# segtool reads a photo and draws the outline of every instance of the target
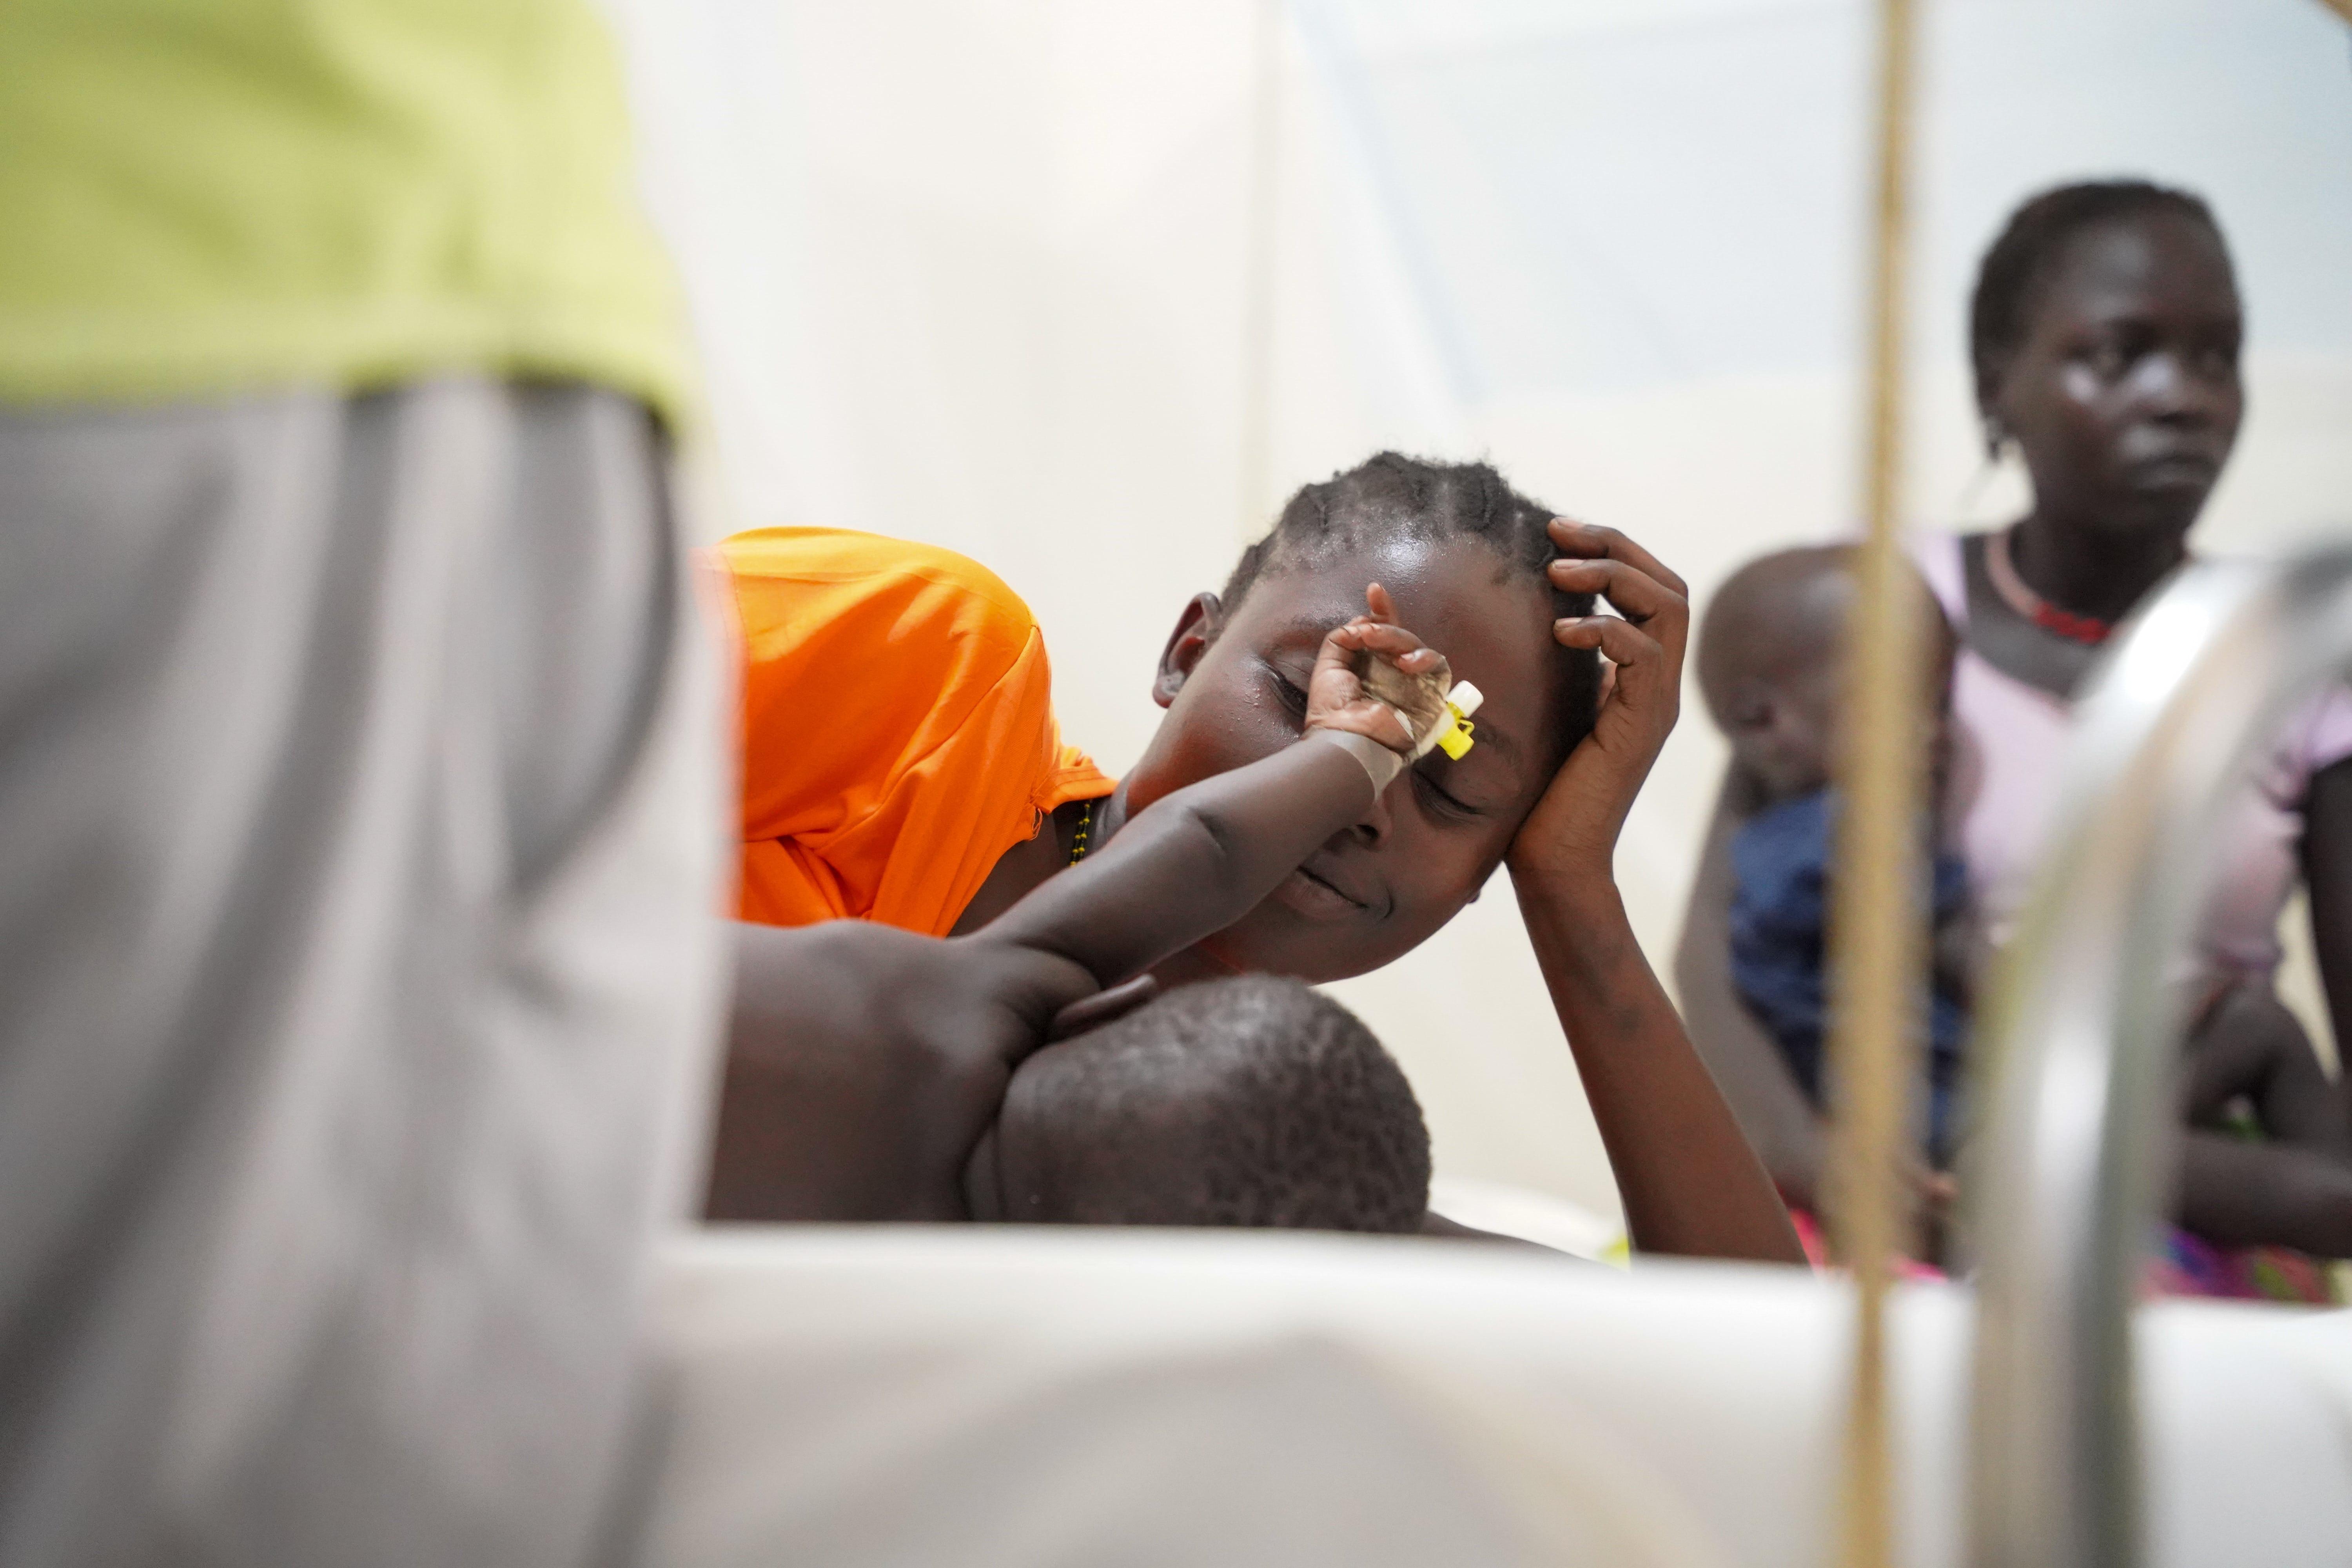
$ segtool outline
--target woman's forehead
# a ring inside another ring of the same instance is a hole
[[[1319,551],[1274,563],[1247,591],[1235,622],[1265,629],[1278,624],[1319,623],[1326,629],[1364,611],[1366,588],[1381,584],[1396,602],[1399,621],[1436,646],[1441,632],[1459,637],[1463,630],[1491,627],[1515,641],[1521,626],[1550,619],[1549,584],[1510,562],[1477,537],[1391,537],[1361,545]]]
[[[2042,310],[2062,300],[2071,313],[2094,313],[2151,302],[2199,305],[2233,314],[2238,308],[2233,278],[2225,248],[2209,228],[2178,215],[2158,214],[2092,226],[2074,236],[2054,260],[2041,302]]]

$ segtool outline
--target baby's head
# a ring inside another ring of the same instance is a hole
[[[1345,1009],[1295,980],[1252,975],[1182,987],[1103,1027],[1038,1051],[1013,1074],[996,1127],[976,1152],[965,1182],[974,1217],[1029,1223],[1265,1226],[1401,1233],[1418,1230],[1425,1211],[1431,1166],[1428,1137],[1416,1100],[1400,1068],[1367,1028]]]
[[[1830,783],[1834,765],[1843,673],[1843,632],[1857,590],[1855,549],[1843,545],[1793,549],[1764,555],[1741,567],[1716,594],[1702,622],[1696,660],[1698,680],[1711,715],[1729,742],[1736,761],[1775,801],[1809,793]],[[1950,628],[1923,581],[1906,572],[1919,599],[1916,613],[1928,644],[1928,702],[1941,720],[1955,648]]]

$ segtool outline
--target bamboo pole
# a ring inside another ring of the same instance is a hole
[[[1920,784],[1919,635],[1897,536],[1901,498],[1908,172],[1916,35],[1913,0],[1879,0],[1864,475],[1866,538],[1859,555],[1858,591],[1850,620],[1843,808],[1834,887],[1832,1061],[1837,1108],[1831,1193],[1834,1230],[1855,1286],[1854,1352],[1840,1525],[1840,1561],[1844,1568],[1890,1568],[1894,1555],[1893,1461],[1886,1369],[1885,1307],[1892,1254],[1901,1246],[1908,1206],[1901,1162],[1916,973],[1925,952],[1924,910],[1917,896]]]

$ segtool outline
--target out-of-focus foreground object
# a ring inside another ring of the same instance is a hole
[[[1838,831],[1830,939],[1832,1101],[1834,1118],[1830,1192],[1834,1235],[1855,1285],[1853,1363],[1838,1561],[1846,1568],[1888,1568],[1894,1549],[1885,1303],[1894,1256],[1912,1249],[1903,1232],[1908,1185],[1900,1168],[1920,971],[1926,955],[1925,917],[1914,896],[1921,856],[1916,823],[1921,792],[1916,612],[1901,543],[1911,145],[1917,22],[1914,0],[1878,0],[1871,219],[1868,227],[1863,508],[1866,531],[1857,557],[1858,591],[1849,626],[1845,689],[1853,711],[1837,768],[1846,806]]]
[[[691,1239],[670,1254],[660,1297],[669,1417],[649,1480],[649,1530],[635,1560],[665,1568],[955,1563],[966,1568],[1414,1568],[1590,1562],[1624,1568],[1820,1568],[1833,1550],[1853,1297],[1845,1285],[1794,1270],[1643,1261],[1630,1276],[1509,1247],[1271,1234],[740,1227]],[[2145,1319],[2156,1558],[2168,1568],[2241,1563],[2336,1568],[2352,1528],[2352,1340],[2343,1318],[2182,1301],[2152,1308]],[[1897,1419],[1897,1559],[1915,1568],[1960,1563],[1969,1296],[1954,1287],[1905,1285],[1890,1293]]]
[[[640,1332],[655,1237],[684,1219],[698,1162],[723,978],[718,913],[728,792],[715,652],[696,627],[669,473],[687,359],[659,251],[638,215],[615,62],[589,0],[419,5],[408,0],[11,0],[0,18],[0,1560],[13,1568],[579,1568],[604,1530],[641,1387]]]
[[[452,377],[356,399],[319,391],[148,408],[0,413],[0,1552],[11,1568],[439,1564],[472,1568],[574,1568],[601,1523],[638,1388],[638,1331],[653,1238],[683,1217],[698,1164],[721,976],[716,933],[723,784],[714,662],[692,623],[651,415],[618,392]]]
[[[609,38],[586,0],[515,0],[429,10],[391,0],[224,0],[165,11],[123,0],[16,0],[0,14],[0,211],[8,215],[8,243],[0,248],[0,403],[105,402],[319,385],[378,387],[454,369],[591,382],[625,392],[677,418],[687,405],[686,350],[668,268],[635,203],[629,129]]]
[[[2165,1481],[2142,1482],[2143,1388],[2136,1384],[2135,1299],[2168,1134],[2184,995],[2175,968],[2208,879],[2217,816],[2255,748],[2297,700],[2352,668],[2352,545],[2335,544],[2276,564],[2207,562],[2188,566],[2126,626],[2084,700],[2053,842],[2058,850],[2011,947],[1982,1026],[1990,1117],[1969,1174],[1982,1310],[1974,1407],[1974,1560],[1980,1568],[2130,1568],[2145,1560],[2145,1509],[2163,1503]]]

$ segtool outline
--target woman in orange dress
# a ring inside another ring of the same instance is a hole
[[[1110,795],[1115,783],[1058,736],[1043,637],[1028,607],[992,573],[950,551],[842,530],[777,528],[737,535],[721,544],[743,646],[742,840],[738,913],[743,921],[786,927],[854,917],[941,937],[957,929],[1003,855],[1039,837],[1041,825],[1066,806]]]

